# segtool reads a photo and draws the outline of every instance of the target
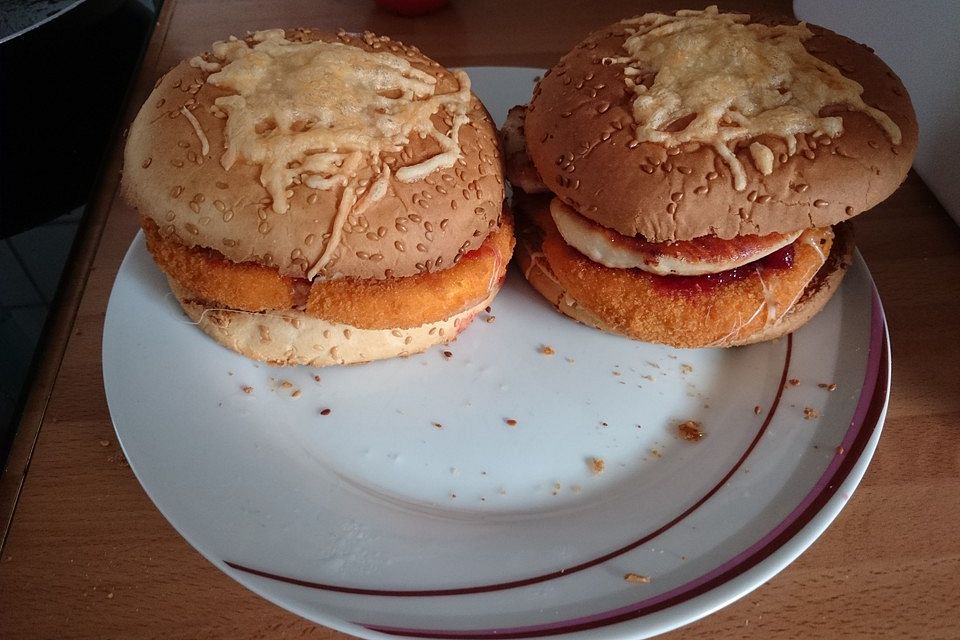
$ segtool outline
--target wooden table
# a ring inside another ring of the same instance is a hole
[[[137,229],[136,217],[117,195],[121,145],[117,142],[69,272],[52,334],[0,487],[0,523],[6,525],[0,561],[0,638],[98,637],[234,638],[291,637],[345,638],[264,601],[219,572],[181,539],[148,500],[117,447],[103,392],[100,352],[105,307],[120,262]],[[960,638],[960,536],[956,535],[960,517],[960,232],[922,182],[913,174],[890,200],[857,221],[859,243],[885,304],[893,346],[893,387],[888,417],[876,456],[859,490],[827,532],[796,562],[761,588],[711,616],[664,637],[673,638]],[[360,0],[219,3],[208,0],[167,0],[132,95],[128,120],[162,71],[226,35],[278,25],[374,30],[414,44],[446,65],[503,65],[548,66],[589,30],[656,6],[652,2],[555,0],[532,2],[454,0],[446,10],[414,20],[391,16]],[[743,1],[720,4],[756,13],[760,6],[789,14],[790,2]],[[656,8],[677,9],[679,2],[660,2]]]

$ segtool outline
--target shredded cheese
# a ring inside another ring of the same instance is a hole
[[[462,155],[458,131],[466,121],[471,98],[469,77],[461,71],[453,72],[459,86],[451,93],[437,93],[437,78],[413,66],[407,59],[387,52],[372,52],[339,42],[295,42],[286,39],[283,29],[253,33],[253,45],[235,38],[213,44],[212,53],[221,63],[219,71],[209,76],[207,82],[231,94],[217,98],[214,104],[226,114],[222,166],[228,170],[238,162],[260,165],[260,181],[272,199],[271,209],[280,215],[289,209],[290,186],[298,183],[317,190],[339,190],[339,202],[329,240],[307,273],[312,279],[329,263],[342,235],[342,226],[355,207],[367,208],[387,194],[391,174],[402,182],[416,182],[436,170],[452,167]],[[435,140],[440,149],[436,154],[390,172],[384,157],[404,150],[414,135]],[[378,177],[361,199],[358,172],[370,167]],[[439,129],[431,117],[443,109],[452,124],[446,131]]]
[[[654,142],[673,147],[692,141],[712,146],[730,168],[736,190],[746,189],[745,169],[730,148],[738,142],[765,134],[779,137],[786,142],[790,155],[796,152],[796,134],[837,137],[844,131],[842,117],[818,115],[825,106],[840,105],[870,115],[885,131],[894,145],[901,142],[901,130],[886,114],[862,101],[863,87],[806,50],[802,43],[814,35],[805,24],[768,26],[750,22],[749,14],[719,13],[715,5],[701,11],[678,11],[675,16],[652,13],[622,21],[629,34],[623,45],[626,55],[603,60],[608,64],[624,64],[624,81],[634,96],[632,106],[637,142]],[[773,167],[765,152],[753,156],[760,172]],[[671,125],[690,120],[681,130],[671,131]]]
[[[201,153],[205,158],[209,153],[209,142],[199,122],[193,114],[184,106],[180,108],[180,112],[185,116],[192,126],[201,144]]]

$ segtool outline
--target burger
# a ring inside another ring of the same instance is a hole
[[[850,263],[854,245],[848,220],[888,198],[906,176],[917,146],[917,122],[904,84],[870,49],[819,26],[763,20],[709,9],[645,15],[624,20],[589,35],[539,80],[529,106],[514,108],[503,131],[508,175],[516,193],[519,262],[527,280],[561,312],[581,322],[639,340],[683,347],[734,346],[772,339],[793,331],[814,316],[834,293]]]
[[[411,354],[454,339],[493,298],[501,286],[514,244],[511,216],[503,210],[503,169],[495,127],[462,71],[449,71],[414,48],[376,35],[276,29],[218,42],[207,52],[180,63],[160,79],[130,127],[125,148],[123,186],[126,198],[138,211],[147,246],[184,311],[203,331],[231,350],[273,364],[331,365]]]

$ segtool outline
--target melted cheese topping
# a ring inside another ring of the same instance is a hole
[[[219,71],[209,76],[208,83],[233,93],[216,99],[214,104],[226,114],[224,148],[220,161],[227,171],[238,161],[261,166],[260,181],[271,197],[273,211],[284,214],[289,207],[287,191],[294,183],[321,190],[340,189],[338,210],[327,246],[307,275],[312,279],[331,258],[341,235],[341,227],[348,214],[369,206],[386,195],[388,170],[383,155],[402,151],[414,135],[435,140],[441,151],[422,161],[398,168],[393,175],[402,182],[416,182],[435,170],[452,167],[462,154],[459,142],[459,128],[466,123],[471,96],[469,78],[461,71],[452,72],[460,86],[454,93],[437,94],[437,78],[412,66],[408,60],[387,52],[371,52],[338,42],[294,42],[286,39],[283,29],[255,32],[252,46],[235,38],[214,44],[211,51],[220,62]],[[358,183],[357,172],[369,166],[377,177],[367,190]],[[452,124],[447,131],[438,130],[431,117],[443,108]]]
[[[629,35],[623,45],[628,55],[604,60],[605,64],[624,63],[625,83],[636,96],[632,104],[637,142],[654,142],[673,147],[690,141],[711,145],[731,169],[736,190],[746,189],[745,169],[729,147],[737,142],[765,134],[784,138],[792,153],[796,150],[795,134],[838,136],[844,131],[841,117],[819,117],[820,110],[829,105],[842,105],[871,116],[885,131],[895,145],[900,143],[901,131],[885,113],[862,102],[863,87],[805,50],[803,42],[814,35],[805,24],[768,26],[749,23],[750,15],[719,13],[715,5],[703,11],[678,11],[675,16],[652,13],[623,21]],[[768,168],[766,154],[753,155],[761,172]],[[670,131],[677,126],[689,120],[681,130]]]

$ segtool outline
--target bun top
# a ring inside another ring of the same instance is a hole
[[[503,170],[494,126],[484,107],[470,91],[470,80],[462,71],[448,71],[414,48],[371,34],[329,34],[301,29],[264,31],[214,44],[212,50],[176,66],[160,79],[131,126],[124,155],[124,193],[142,215],[157,222],[163,234],[186,245],[213,248],[234,262],[250,261],[276,267],[281,274],[314,279],[400,277],[450,267],[466,252],[480,245],[499,219],[503,196]]]
[[[640,235],[654,242],[685,240],[711,234],[725,239],[748,234],[784,233],[838,223],[881,202],[897,188],[910,168],[917,144],[917,125],[910,99],[902,83],[869,48],[820,27],[756,22],[741,14],[721,14],[712,6],[704,11],[680,11],[673,15],[650,14],[622,21],[593,33],[558,62],[537,85],[526,118],[527,149],[546,186],[584,216],[628,236]]]

